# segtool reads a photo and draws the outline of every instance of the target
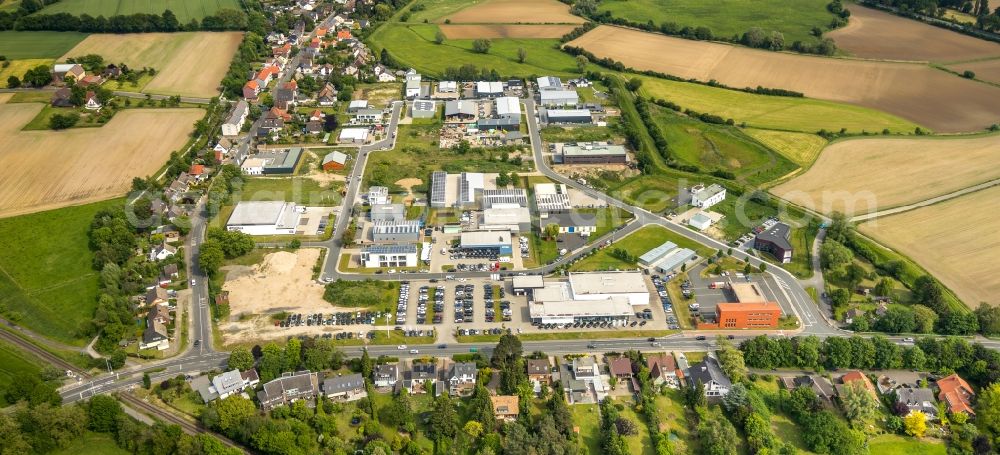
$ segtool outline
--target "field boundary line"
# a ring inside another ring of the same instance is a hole
[[[19,290],[27,294],[27,292],[24,287],[8,273],[2,265],[0,265],[0,273],[4,273],[2,274],[7,277],[17,288]]]

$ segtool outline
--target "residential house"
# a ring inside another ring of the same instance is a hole
[[[337,35],[337,40],[340,41],[353,38],[350,30],[345,28],[343,28],[338,30]]]
[[[298,87],[296,81],[292,80],[284,84],[275,91],[273,99],[274,99],[274,106],[281,109],[288,109],[297,104]]]
[[[725,375],[717,359],[713,357],[706,357],[703,361],[691,366],[686,374],[688,385],[694,387],[699,383],[703,384],[706,397],[720,397],[724,396],[728,393],[732,386],[731,380]]]
[[[317,104],[321,106],[332,106],[336,104],[338,92],[332,84],[327,83],[317,94]]]
[[[546,357],[542,359],[528,359],[526,362],[528,378],[531,381],[539,383],[550,384],[551,382],[551,374],[549,361]]]
[[[669,354],[646,356],[647,367],[650,372],[650,378],[655,386],[664,383],[676,388],[683,377],[683,372],[678,369],[673,355]]]
[[[933,391],[928,388],[922,388],[902,387],[896,390],[896,402],[897,406],[901,405],[906,407],[910,412],[919,411],[927,415],[928,419],[932,420],[937,418],[937,408]]]
[[[179,278],[179,272],[177,264],[168,264],[162,267],[158,281],[160,285],[164,285],[169,284],[173,280]]]
[[[258,136],[275,136],[284,129],[284,119],[274,112],[274,108],[266,113],[265,113],[261,121],[261,126],[257,133]]]
[[[519,396],[515,395],[501,395],[499,396],[490,396],[491,401],[495,418],[500,421],[505,422],[511,422],[517,419],[519,415]]]
[[[143,332],[142,340],[139,345],[139,349],[150,349],[165,350],[169,348],[168,332],[165,324],[151,319],[147,319],[147,326]]]
[[[846,388],[850,386],[855,387],[860,387],[867,391],[873,398],[878,399],[878,395],[874,386],[868,377],[860,371],[854,370],[843,375],[840,380],[842,383],[835,386],[839,396],[843,395]]]
[[[91,91],[87,91],[85,95],[85,102],[84,107],[88,110],[100,110],[102,106],[95,92]]]
[[[322,121],[314,120],[310,120],[305,123],[304,128],[304,132],[308,134],[316,135],[320,134],[324,132],[324,124]]]
[[[160,244],[152,248],[149,256],[149,260],[152,261],[163,260],[177,253],[177,249],[171,245],[164,243]]]
[[[399,370],[397,364],[385,364],[381,365],[377,365],[373,370],[373,382],[375,387],[383,388],[395,386],[399,379]]]
[[[292,120],[292,114],[288,113],[286,109],[275,106],[271,108],[269,112],[283,121],[288,122]]]
[[[308,118],[309,121],[320,121],[324,119],[325,118],[325,114],[320,110],[318,109],[314,109],[310,114]]]
[[[151,307],[146,319],[166,325],[169,324],[171,319],[169,315],[169,311],[166,305],[162,304],[156,304]]]
[[[285,405],[298,400],[311,400],[318,394],[318,374],[309,371],[285,372],[281,377],[264,384],[263,389],[256,394],[262,409],[268,411],[278,406]]]
[[[380,64],[375,66],[374,72],[379,82],[396,82],[396,77],[392,74],[392,70]]]
[[[207,403],[216,399],[224,399],[248,389],[256,387],[259,383],[259,376],[255,369],[251,369],[241,372],[235,369],[212,377],[210,382],[208,376],[201,376],[191,381],[191,387],[199,392],[204,402]]]
[[[159,286],[155,286],[148,290],[145,297],[145,304],[148,306],[155,306],[160,304],[164,304],[168,302],[169,296],[167,290]]]
[[[588,381],[592,381],[599,377],[599,371],[597,365],[592,356],[583,356],[585,357],[575,358],[572,362],[572,370],[574,379]]]
[[[812,389],[816,396],[827,403],[831,403],[836,392],[832,383],[827,379],[818,375],[813,374],[794,377],[786,377],[781,379],[787,389],[790,390],[800,387],[807,387]]]
[[[352,120],[352,124],[370,124],[381,123],[384,114],[381,109],[364,108],[363,109],[359,109],[353,113]]]
[[[367,396],[364,377],[359,373],[341,376],[331,376],[326,378],[323,383],[322,388],[324,394],[327,398],[349,400],[358,399]]]
[[[98,86],[102,84],[105,80],[99,75],[87,75],[80,79],[76,81],[76,85],[82,87]]]
[[[452,395],[464,395],[470,393],[475,386],[478,371],[475,362],[457,362],[452,364],[448,371],[447,378],[449,385],[449,393]]]
[[[51,99],[51,105],[54,107],[74,107],[74,106],[71,100],[72,95],[72,91],[68,88],[63,87],[55,91]]]
[[[239,100],[235,105],[226,120],[222,125],[222,136],[237,136],[241,131],[249,112],[249,106],[245,100]]]
[[[339,151],[333,151],[324,156],[322,163],[322,167],[324,171],[342,170],[346,167],[347,155]]]
[[[619,357],[609,360],[609,371],[612,377],[616,378],[620,384],[627,382],[632,384],[634,391],[638,392],[639,388],[638,381],[635,379],[632,367],[632,363],[630,359],[626,357]]]
[[[272,54],[275,58],[280,56],[286,58],[290,56],[292,48],[291,44],[286,42],[282,46],[273,48],[272,50]]]
[[[403,387],[413,393],[435,393],[439,380],[438,363],[433,362],[415,362],[411,365],[411,369],[404,374]],[[431,390],[426,390],[425,386],[428,382],[431,383]]]
[[[231,140],[223,136],[213,147],[213,151],[215,152],[216,160],[221,162],[223,157],[225,157],[233,147],[233,144]]]
[[[242,91],[244,99],[250,101],[256,101],[261,91],[260,83],[256,80],[250,80],[243,85]]]
[[[975,415],[972,405],[972,401],[976,394],[969,384],[962,378],[956,374],[952,374],[937,381],[937,385],[939,389],[938,399],[945,403],[950,413],[964,413],[970,415]]]
[[[52,74],[53,78],[53,84],[61,84],[65,83],[67,78],[75,80],[79,80],[86,75],[84,68],[79,64],[74,64],[69,63],[65,64],[55,64]]]
[[[405,74],[405,88],[404,90],[405,98],[409,99],[413,99],[421,96],[422,89],[421,85],[422,76],[413,69],[411,67]]]
[[[116,79],[122,75],[123,69],[114,64],[108,64],[101,74],[103,78],[110,79]],[[127,69],[127,66],[123,66],[123,67]]]
[[[188,172],[189,175],[193,177],[196,182],[199,182],[204,180],[208,177],[208,173],[204,164],[192,164]]]

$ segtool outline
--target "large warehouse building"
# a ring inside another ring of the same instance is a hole
[[[682,265],[696,256],[695,252],[687,248],[680,248],[673,242],[668,241],[655,248],[648,251],[639,258],[639,264],[648,268],[648,269],[662,273],[671,273]]]
[[[575,144],[566,143],[562,145],[560,155],[562,164],[624,164],[628,162],[626,150],[624,146],[611,144],[600,142],[582,142]]]
[[[301,215],[302,208],[297,207],[295,203],[280,201],[244,201],[238,203],[228,220],[226,225],[227,231],[237,231],[252,235],[288,235],[295,234]]]
[[[495,250],[498,255],[508,255],[512,254],[512,238],[509,231],[471,231],[461,233],[460,242],[460,248],[468,250],[476,249],[481,250]]]
[[[599,322],[608,321],[624,325],[635,312],[634,305],[648,305],[650,295],[641,272],[618,272],[616,273],[571,273],[568,281],[543,282],[541,277],[519,280],[515,279],[514,292],[529,295],[529,315],[533,323],[546,324],[571,324],[577,322]]]
[[[625,297],[631,306],[648,305],[650,301],[650,293],[642,273],[638,272],[608,272],[604,273],[569,273],[569,283],[572,294],[573,300],[603,300],[613,297]]]

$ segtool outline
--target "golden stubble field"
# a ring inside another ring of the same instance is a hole
[[[571,24],[580,24],[586,21],[583,18],[569,14],[570,6],[555,0],[486,0],[482,2],[463,9],[442,19],[441,22],[447,19],[454,24],[476,24],[499,23],[514,24],[518,23]]]
[[[589,50],[599,57],[609,57],[637,69],[658,71],[680,77],[708,81],[713,79],[729,86],[738,88],[759,86],[797,91],[813,98],[849,103],[877,109],[900,116],[938,132],[965,132],[985,129],[1000,120],[1000,88],[962,78],[930,67],[924,64],[881,62],[832,58],[757,50],[717,43],[687,40],[616,27],[603,25],[567,44]]]
[[[0,217],[4,217],[93,202],[119,196],[129,189],[133,177],[144,177],[155,172],[167,161],[170,153],[184,145],[193,129],[193,123],[205,115],[203,109],[135,109],[120,112],[101,128],[82,128],[59,131],[19,131],[23,126],[38,114],[43,105],[35,103],[18,104],[0,104],[0,115],[5,121],[0,124]]]
[[[1000,44],[976,38],[878,10],[851,4],[849,8],[851,15],[848,25],[825,34],[825,36],[834,39],[838,47],[857,57],[875,59],[943,62],[969,60],[1000,56]]]
[[[824,213],[838,211],[852,216],[918,202],[973,186],[1000,177],[1000,166],[995,165],[1000,159],[1000,136],[993,135],[974,138],[957,139],[937,138],[863,138],[840,141],[826,147],[809,170],[800,176],[771,189],[772,193],[796,204]]]
[[[134,68],[153,67],[159,72],[143,90],[144,92],[197,97],[211,97],[219,94],[219,86],[242,39],[242,32],[182,32],[178,33],[152,33],[116,35],[102,34],[90,35],[58,60],[63,61],[68,58],[89,54],[100,54],[107,61],[117,63],[122,62]]]
[[[981,301],[995,305],[1000,302],[1000,262],[996,259],[1000,252],[1000,218],[996,217],[1000,210],[1000,187],[994,187],[930,206],[864,223],[859,226],[861,232],[913,259],[957,294],[967,306],[976,307]]]
[[[493,39],[514,38],[531,39],[559,38],[573,30],[577,26],[571,25],[537,25],[503,24],[443,24],[438,26],[448,39],[478,39],[482,38]]]

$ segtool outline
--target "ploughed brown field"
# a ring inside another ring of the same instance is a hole
[[[491,24],[443,24],[439,26],[448,39],[474,39],[485,38],[489,39],[504,38],[539,39],[548,38],[559,38],[573,30],[577,26],[571,25],[535,25]]]
[[[570,14],[568,5],[555,0],[486,0],[482,2],[461,10],[441,20],[448,19],[453,24],[499,23],[535,23],[558,24],[579,24],[584,22],[583,18]]]
[[[930,61],[935,62],[960,61],[992,57],[1000,57],[1000,44],[976,38],[874,9],[851,4],[849,8],[851,15],[848,25],[825,34],[825,36],[834,39],[838,47],[857,57],[876,59]]]
[[[93,33],[64,55],[60,60],[90,54],[102,55],[107,62],[122,63],[134,68],[150,67],[157,69],[157,75],[144,87],[143,92],[196,97],[211,97],[219,94],[219,86],[242,39],[242,32],[184,32],[180,33],[150,33],[117,35]]]
[[[994,166],[1000,159],[1000,136],[993,135],[966,139],[936,138],[861,138],[837,142],[825,148],[811,168],[803,174],[770,190],[779,197],[823,213],[838,211],[851,216],[915,203],[970,187],[1000,177],[1000,166]]]
[[[713,80],[737,88],[759,86],[797,91],[813,98],[850,103],[873,108],[894,114],[939,132],[961,132],[982,130],[997,122],[1000,117],[1000,88],[962,78],[930,67],[924,64],[881,62],[831,58],[757,50],[717,43],[688,40],[604,25],[567,44],[586,49],[598,56],[615,59],[632,68],[657,71],[680,77],[706,81]]]
[[[101,128],[82,128],[59,131],[19,131],[23,126],[36,116],[43,106],[37,103],[13,104],[0,104],[0,137],[0,217],[4,217],[93,202],[120,196],[130,188],[132,179],[152,174],[162,167],[172,152],[185,144],[196,120],[204,116],[203,109],[132,109],[119,112]]]
[[[989,60],[974,62],[953,64],[946,66],[950,69],[959,73],[962,73],[967,70],[972,70],[975,74],[975,78],[994,83],[1000,84],[1000,59]]]
[[[976,307],[983,301],[993,305],[1000,303],[1000,261],[996,260],[1000,252],[1000,220],[996,215],[1000,210],[1000,187],[993,187],[947,201],[864,223],[859,226],[861,232],[874,238],[879,242],[912,258],[954,292],[967,306]]]

